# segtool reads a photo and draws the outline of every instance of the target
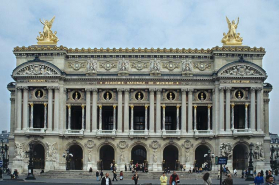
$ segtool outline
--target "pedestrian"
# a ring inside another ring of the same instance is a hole
[[[133,181],[134,179],[135,185],[137,185],[139,178],[138,174],[137,173],[136,171],[132,178]]]
[[[120,180],[123,180],[123,171],[120,171]]]
[[[113,170],[113,163],[110,164],[110,169]]]
[[[268,174],[268,170],[265,171],[266,177]]]
[[[101,179],[102,179],[104,175],[103,174],[102,169],[100,173]]]
[[[160,181],[161,185],[167,185],[167,179],[168,179],[166,175],[165,174],[164,172],[160,178]]]
[[[233,180],[231,176],[231,174],[228,174],[226,179],[224,179],[223,184],[226,185],[233,185]]]
[[[125,163],[125,173],[127,171],[127,167]]]
[[[220,179],[220,170],[218,170],[217,177],[217,179]]]
[[[245,174],[244,170],[242,170],[242,174],[241,178],[244,178],[244,174]]]
[[[254,181],[255,185],[262,185],[264,182],[263,175],[262,177],[260,172],[257,173],[259,174],[255,177]]]
[[[276,182],[275,184],[274,179],[272,175],[267,175],[266,178],[266,183],[263,185],[276,185]]]
[[[271,170],[269,170],[268,173],[269,176],[270,174],[273,178],[275,182],[275,176],[273,175]]]
[[[131,164],[129,166],[131,172],[132,168],[132,165]]]
[[[106,173],[104,178],[102,178],[101,185],[112,185],[111,178],[110,180],[109,175],[110,174]]]
[[[237,171],[238,170],[234,169],[234,176],[237,176]]]
[[[93,171],[92,167],[90,167],[89,172],[92,173]]]
[[[263,177],[264,173],[262,169],[261,172],[260,172],[262,177]]]
[[[190,166],[189,173],[192,173],[192,168]]]
[[[210,174],[209,173],[205,173],[203,176],[204,185],[211,185],[212,183],[212,179],[211,181]]]
[[[114,178],[117,182],[118,180],[117,179],[117,175],[116,171],[113,171],[113,180],[111,181],[114,181]]]
[[[168,175],[170,172],[170,168],[168,166],[167,171]]]
[[[99,171],[97,169],[96,174],[96,178],[98,182],[99,180]]]
[[[183,165],[181,163],[180,166],[181,172],[183,168]]]
[[[177,183],[180,183],[179,177],[176,173],[176,171],[174,171],[172,175],[170,177],[169,184],[172,185],[177,185]]]

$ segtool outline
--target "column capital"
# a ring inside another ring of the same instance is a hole
[[[134,109],[134,105],[130,105],[131,109]]]
[[[129,88],[125,88],[124,91],[126,92],[130,92],[130,89]]]
[[[22,90],[23,88],[23,86],[17,86],[16,89],[18,90]]]
[[[44,107],[45,107],[49,104],[46,103],[44,103]]]
[[[149,106],[150,105],[145,105],[145,109],[147,109]]]
[[[124,91],[124,89],[122,88],[118,88],[117,91],[120,92]]]
[[[54,89],[55,90],[59,90],[61,88],[58,86],[54,86],[53,90]]]
[[[209,109],[213,106],[210,105],[208,105],[208,109]]]
[[[81,106],[83,110],[85,106],[85,105],[83,103]]]
[[[261,87],[256,87],[257,92],[258,91],[262,91],[263,88]]]
[[[234,108],[235,104],[233,103],[232,102],[231,107]]]
[[[156,88],[156,90],[155,88],[156,92],[161,92],[163,90],[160,88]]]
[[[34,105],[33,103],[29,103],[29,104],[32,108]]]
[[[154,88],[150,88],[149,91],[151,92],[155,92],[157,90]]]
[[[91,92],[92,90],[92,88],[85,88],[86,93],[87,92]]]
[[[197,107],[197,105],[194,105],[194,109],[198,108]]]
[[[224,90],[226,88],[224,86],[220,86],[219,89],[220,90]]]
[[[116,109],[117,105],[113,105],[113,109]]]
[[[94,92],[98,92],[98,89],[96,88],[92,88],[93,93]]]
[[[246,103],[245,106],[245,108],[248,108],[249,104]]]
[[[225,90],[231,90],[233,88],[229,86],[227,86],[226,85]]]
[[[28,90],[28,86],[23,86],[22,89],[24,90]]]
[[[189,90],[187,88],[183,88],[182,87],[181,92],[187,92]]]
[[[102,109],[102,105],[99,105],[99,109]]]
[[[251,87],[250,91],[251,89],[251,92],[254,92],[258,89],[255,87]]]
[[[195,90],[193,88],[189,88],[188,91],[189,92],[193,92]]]
[[[176,107],[178,110],[181,106],[182,105],[177,105]]]
[[[47,86],[47,89],[50,90],[54,89],[54,86]]]
[[[65,105],[69,108],[67,109],[71,109],[71,104],[70,104]]]
[[[165,109],[166,107],[166,105],[162,105],[162,108]]]

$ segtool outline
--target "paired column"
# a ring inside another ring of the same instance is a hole
[[[93,93],[92,98],[93,99],[92,102],[92,124],[91,122],[92,126],[92,132],[95,132],[96,134],[97,127],[97,123],[98,125],[97,121],[97,117],[98,119],[97,114],[97,97],[98,99],[97,95],[97,91],[99,90],[95,89],[92,89]]]
[[[89,133],[90,131],[90,114],[91,116],[90,111],[91,105],[90,107],[91,102],[90,104],[91,100],[91,89],[86,89],[86,121],[85,132]]]
[[[71,105],[67,105],[68,109],[68,130],[71,130]]]
[[[84,130],[84,122],[85,118],[84,113],[84,107],[85,107],[82,103],[81,108],[82,106],[82,128],[80,129]]]
[[[211,119],[211,105],[208,105],[208,121],[207,130],[212,130],[210,129]]]
[[[220,105],[219,103],[220,110],[220,114],[219,112],[220,117],[218,118],[220,118],[219,122],[220,126],[220,130],[221,132],[224,131],[224,87],[219,87],[220,99]]]
[[[235,104],[231,104],[231,129],[234,130],[234,108]]]
[[[122,133],[122,123],[123,123],[122,119],[123,115],[122,110],[122,93],[123,89],[117,89],[118,93],[118,115],[117,119],[118,119],[117,121],[118,125],[118,129],[117,127],[118,132]]]
[[[53,112],[53,89],[49,87],[48,88],[48,117],[47,121],[48,121],[47,127],[49,131],[52,131],[52,126],[53,114],[52,116]]]
[[[262,131],[261,127],[262,115],[263,114],[262,111],[263,113],[262,108],[262,88],[260,87],[261,88],[257,88],[257,131]]]
[[[177,107],[177,111],[176,120],[177,124],[176,122],[177,126],[176,124],[176,130],[179,130],[179,111],[180,105],[175,106]]]
[[[54,131],[58,132],[59,124],[59,87],[55,87],[55,95],[54,110]]]
[[[102,128],[102,105],[99,105],[99,129],[101,132]]]
[[[215,87],[213,91],[213,108],[212,106],[213,112],[213,122],[214,124],[212,126],[213,129],[216,134],[219,133],[220,129],[219,131],[219,83],[217,82],[215,82]]]
[[[48,128],[47,127],[47,103],[44,103],[44,129]],[[31,110],[31,112],[32,112],[32,111]]]
[[[192,104],[193,93],[192,95],[193,89],[189,89],[188,94],[188,132],[191,133],[192,133],[193,129],[192,113],[192,107],[193,109]]]
[[[249,104],[245,104],[245,130],[249,129],[248,128],[248,108]]]
[[[161,89],[156,89],[156,133],[159,133],[160,135],[161,131]],[[164,126],[164,121],[163,122],[163,128]],[[164,115],[163,118],[164,119]]]
[[[131,119],[130,117],[131,121],[131,131],[133,131],[134,121],[134,105],[130,105],[131,109]]]
[[[30,128],[33,128],[33,108],[34,104],[32,103],[30,103],[31,112],[30,117]]]
[[[198,130],[197,129],[197,105],[194,105],[194,131]]]
[[[129,94],[130,90],[129,89],[125,89],[124,102],[125,100],[124,107],[124,132],[127,133],[129,132]]]
[[[181,89],[182,94],[182,98],[181,113],[181,127],[182,133],[186,133],[186,89]]]
[[[116,128],[116,105],[113,105],[113,129],[115,132]]]
[[[153,134],[154,130],[154,89],[149,89],[149,91],[150,99],[149,97],[150,102],[149,117],[149,128],[150,132],[152,132]]]
[[[226,87],[226,131],[229,131],[230,129],[230,120],[231,122],[230,117],[230,91],[231,87]]]
[[[22,116],[22,87],[17,87],[17,100],[16,98],[17,102],[16,104],[17,106],[17,113],[16,122],[17,122],[16,126],[16,130],[19,130],[17,131],[21,130]]]
[[[255,88],[252,87],[250,91],[251,93],[251,102],[250,117],[250,127],[252,131],[255,131],[256,122],[255,119],[255,107],[256,109],[255,104]]]
[[[145,131],[149,130],[148,129],[147,127],[148,123],[147,125],[148,121],[148,105],[145,105]]]
[[[23,130],[26,130],[28,127],[28,87],[24,87],[23,90]]]
[[[163,111],[163,116],[162,121],[163,129],[161,130],[165,131],[165,110],[166,106],[164,105],[162,105]]]

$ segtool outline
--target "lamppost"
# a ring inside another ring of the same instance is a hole
[[[5,163],[4,165],[5,161],[5,156],[4,147],[3,143],[4,145],[3,139],[1,139],[1,145],[2,143],[1,148],[2,162],[3,162],[2,167],[2,173],[4,173],[4,169]]]
[[[28,174],[26,178],[26,180],[36,180],[36,179],[33,173],[33,157],[34,153],[33,149],[33,145],[31,142],[29,145],[29,151],[25,153],[27,154],[25,155],[29,155],[29,161],[28,170]]]
[[[66,170],[70,170],[70,160],[73,156],[69,151],[67,148],[66,153],[67,154],[63,154],[63,156],[66,160]]]
[[[215,156],[214,154],[211,154],[211,150],[208,150],[208,154],[205,154],[204,157],[206,157],[206,161],[208,166],[208,171],[211,171],[212,169],[212,158],[216,157]]]
[[[246,181],[254,181],[253,172],[253,163],[252,156],[253,158],[253,153],[252,151],[254,146],[253,143],[250,143],[249,147],[250,151],[249,155],[250,157],[248,169],[248,174],[246,178]]]

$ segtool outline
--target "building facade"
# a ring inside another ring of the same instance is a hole
[[[264,82],[268,76],[262,66],[262,60],[266,51],[262,48],[253,48],[245,46],[232,46],[214,47],[210,49],[134,49],[108,49],[98,48],[90,49],[74,49],[61,46],[38,46],[15,47],[13,51],[16,57],[16,67],[11,74],[15,82],[8,83],[8,89],[11,93],[10,152],[10,168],[15,168],[21,171],[27,170],[28,159],[25,154],[31,142],[35,144],[35,168],[42,168],[46,170],[62,170],[66,168],[66,162],[62,155],[68,150],[73,154],[71,169],[79,170],[98,169],[109,169],[111,163],[115,163],[122,169],[130,163],[147,163],[150,171],[158,171],[165,167],[176,168],[181,164],[186,164],[186,168],[200,166],[206,161],[204,154],[210,153],[216,156],[227,156],[229,169],[243,169],[247,167],[248,161],[249,144],[254,143],[254,164],[257,169],[270,169],[269,104],[269,95],[273,86]],[[213,170],[218,168],[213,166]]]

